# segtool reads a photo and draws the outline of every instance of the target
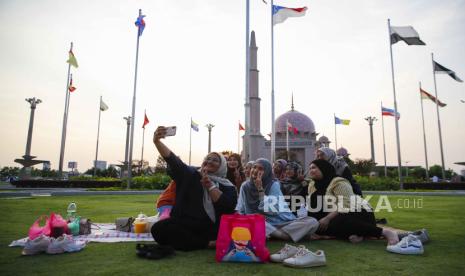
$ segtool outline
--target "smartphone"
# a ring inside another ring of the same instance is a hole
[[[176,126],[168,126],[170,127],[166,127],[166,136],[174,136],[176,133]]]

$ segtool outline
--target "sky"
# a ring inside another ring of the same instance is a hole
[[[157,125],[177,126],[177,134],[165,141],[172,151],[188,163],[189,152],[190,118],[200,124],[200,132],[192,132],[192,164],[199,164],[208,151],[207,123],[215,124],[212,133],[212,151],[238,150],[238,121],[244,122],[245,76],[245,1],[219,0],[134,1],[110,0],[93,1],[25,0],[0,0],[0,119],[3,134],[0,146],[0,166],[20,166],[12,161],[24,155],[25,151],[30,110],[25,98],[37,97],[43,101],[36,108],[31,154],[42,160],[50,160],[52,169],[58,169],[66,87],[68,50],[72,41],[79,68],[72,69],[74,86],[78,89],[71,95],[69,111],[64,168],[71,161],[77,161],[79,172],[91,168],[95,156],[100,95],[110,108],[101,114],[99,159],[114,165],[125,159],[126,122],[122,119],[132,113],[137,30],[134,24],[140,8],[145,16],[146,28],[140,39],[133,159],[141,159],[144,109],[150,121],[146,127],[144,157],[154,166],[158,155],[151,140]],[[396,90],[398,103],[401,153],[403,165],[425,165],[419,91],[418,86],[434,95],[431,53],[440,64],[454,71],[465,80],[465,0],[376,0],[280,0],[273,4],[290,7],[308,7],[307,14],[275,26],[275,102],[276,118],[290,109],[292,92],[296,110],[309,116],[315,124],[316,131],[334,141],[334,115],[351,121],[350,126],[337,126],[338,145],[348,149],[352,159],[370,158],[369,124],[363,119],[372,115],[378,118],[374,125],[375,159],[378,164],[384,164],[380,104],[393,109],[393,95],[387,19],[391,19],[391,26],[413,26],[427,46],[409,46],[402,42],[393,45]],[[448,105],[440,110],[446,167],[459,172],[465,167],[453,164],[465,160],[465,100],[465,83],[460,83],[445,75],[437,75],[438,98]],[[271,131],[271,51],[270,0],[267,6],[260,0],[250,0],[250,29],[255,31],[258,49],[259,91],[261,99],[261,131],[264,136]],[[433,102],[424,100],[426,134],[429,165],[441,164],[436,109]],[[387,165],[397,165],[395,126],[393,117],[384,117]]]

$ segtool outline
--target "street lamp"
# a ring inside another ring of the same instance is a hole
[[[371,151],[371,158],[372,162],[375,162],[374,147],[373,129],[373,125],[374,121],[377,121],[377,118],[375,117],[370,116],[365,118],[365,120],[367,120],[369,124],[370,128],[370,133]]]
[[[212,152],[211,151],[211,132],[212,128],[216,125],[214,125],[210,123],[206,125],[207,128],[209,133],[208,140],[208,153]]]
[[[29,98],[25,99],[30,105],[31,110],[30,113],[30,117],[27,137],[27,141],[26,146],[25,155],[23,155],[23,159],[15,159],[14,161],[18,163],[23,165],[22,174],[21,172],[22,177],[29,177],[30,175],[30,171],[27,171],[26,168],[30,167],[37,164],[47,162],[43,160],[32,160],[37,157],[35,156],[31,156],[31,149],[32,139],[34,120],[35,110],[38,103],[39,105],[42,101],[33,97],[34,98]]]

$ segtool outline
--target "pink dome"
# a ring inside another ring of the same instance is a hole
[[[275,126],[276,132],[286,132],[287,128],[286,124],[287,120],[292,124],[292,126],[297,128],[300,133],[304,133],[307,132],[311,134],[315,132],[315,127],[313,121],[306,115],[295,110],[291,110],[283,114],[277,118],[275,122]]]

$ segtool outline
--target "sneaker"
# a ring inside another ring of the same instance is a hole
[[[47,236],[43,235],[40,235],[40,236],[36,238],[33,240],[28,239],[26,243],[22,252],[22,255],[33,255],[46,251],[51,242],[51,238]]]
[[[284,260],[283,263],[284,265],[292,267],[301,268],[313,267],[322,266],[326,265],[326,259],[324,251],[320,250],[313,252],[309,250],[303,246],[301,246],[300,248],[299,246],[299,251],[292,257]]]
[[[46,253],[51,254],[60,254],[66,252],[76,252],[81,250],[85,247],[85,243],[83,242],[77,242],[69,235],[63,235],[55,239],[53,239],[46,251]]]
[[[419,255],[424,253],[424,251],[422,243],[417,237],[411,234],[409,234],[409,235],[405,237],[398,243],[394,245],[388,245],[386,249],[390,252],[394,253],[412,255]]]
[[[409,235],[410,234],[415,236],[416,237],[424,244],[430,241],[429,235],[427,230],[425,228],[411,232],[398,233],[399,239],[401,239]]]
[[[271,261],[274,262],[280,263],[289,258],[293,256],[298,252],[299,248],[288,244],[285,244],[285,245],[281,250],[276,253],[271,255],[270,258]]]

